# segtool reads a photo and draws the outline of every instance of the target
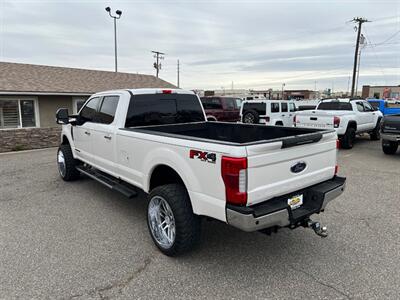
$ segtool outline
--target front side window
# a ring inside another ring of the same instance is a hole
[[[271,104],[271,111],[272,113],[276,113],[279,112],[279,103],[273,102]]]
[[[0,128],[17,128],[32,127],[36,127],[35,105],[34,100],[0,100]]]
[[[118,104],[119,98],[119,96],[105,96],[103,99],[101,106],[98,113],[96,117],[96,121],[99,123],[107,124],[111,124],[113,122]]]
[[[236,107],[239,109],[240,109],[242,104],[243,100],[239,98],[237,98],[235,99],[236,103]]]
[[[93,122],[95,118],[97,111],[100,99],[99,97],[95,97],[95,98],[90,99],[86,104],[81,110],[80,112],[80,116],[84,122]]]
[[[357,102],[356,105],[358,111],[360,112],[364,112],[364,107],[362,103],[361,102]]]
[[[367,101],[363,102],[365,111],[370,111],[368,112],[374,111],[373,107],[367,102],[365,102]]]

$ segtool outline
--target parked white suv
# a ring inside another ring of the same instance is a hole
[[[382,118],[382,113],[378,110],[374,109],[368,101],[357,99],[327,99],[319,102],[319,103],[315,110],[312,110],[297,112],[294,121],[296,127],[301,128],[310,128],[335,129],[340,139],[342,148],[349,149],[353,147],[356,134],[369,133],[372,140],[380,140],[380,122]]]
[[[77,115],[69,116],[67,109],[58,109],[56,121],[62,125],[61,144],[58,151],[57,159],[60,176],[67,181],[78,179],[81,173],[130,198],[135,196],[138,189],[148,194],[147,224],[153,241],[162,252],[168,255],[175,255],[190,249],[199,240],[202,216],[216,219],[246,231],[261,231],[268,233],[282,227],[295,228],[299,226],[310,227],[319,235],[326,236],[326,230],[317,223],[310,220],[310,215],[324,211],[328,202],[340,195],[344,191],[345,178],[337,176],[336,147],[337,134],[332,130],[321,130],[216,122],[207,122],[200,100],[193,92],[181,90],[137,89],[110,91],[94,94],[85,104]]]
[[[289,127],[293,127],[293,120],[294,114],[296,110],[294,102],[283,100],[253,100],[249,101],[243,101],[240,112],[241,121],[244,123],[253,124],[262,124],[284,126]]]

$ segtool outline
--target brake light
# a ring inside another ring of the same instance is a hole
[[[172,92],[172,90],[162,90],[162,93],[165,94],[171,94]]]
[[[293,118],[293,122],[295,125],[297,121],[297,117],[295,114]]]
[[[334,122],[333,122],[334,124],[334,128],[338,128],[340,124],[340,118],[336,116],[334,116]]]
[[[336,149],[340,149],[340,141],[338,138],[336,141]]]
[[[270,122],[270,118],[268,115],[266,118],[265,116],[265,121],[266,123]]]
[[[236,158],[223,156],[221,162],[221,173],[225,186],[226,198],[226,202],[230,204],[239,205],[247,205],[247,158]]]
[[[339,168],[339,166],[337,165],[335,165],[335,171],[334,175],[337,175]]]

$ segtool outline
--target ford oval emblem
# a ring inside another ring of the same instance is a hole
[[[290,171],[291,169],[291,172],[295,173],[299,173],[303,171],[306,168],[307,164],[303,161],[299,161],[301,162],[298,162],[292,166],[291,165]]]

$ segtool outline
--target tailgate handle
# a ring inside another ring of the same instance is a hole
[[[317,117],[310,117],[310,120],[316,121],[317,119]]]
[[[315,134],[304,136],[298,136],[290,138],[284,139],[282,142],[282,147],[280,148],[287,148],[300,145],[318,142],[318,141],[322,139],[322,133],[315,133]]]

